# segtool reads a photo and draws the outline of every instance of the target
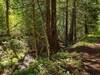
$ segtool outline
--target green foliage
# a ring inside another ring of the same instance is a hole
[[[36,46],[37,48],[37,53],[41,53],[38,55],[43,55],[43,53],[46,57],[45,49],[46,51],[46,46],[44,29],[45,29],[43,25],[45,25],[46,13],[46,4],[45,0],[36,0],[33,7],[33,0],[9,0],[9,11],[8,15],[9,21],[9,27],[11,35],[10,37],[8,36],[7,35],[6,16],[6,5],[5,0],[0,0],[0,72],[5,69],[12,70],[12,67],[10,66],[14,65],[19,62],[20,59],[24,58],[25,55],[28,51],[31,46],[29,45]],[[77,52],[72,53],[64,52],[58,52],[58,53],[51,56],[49,61],[47,58],[39,57],[39,59],[35,59],[35,62],[31,63],[29,67],[28,65],[27,68],[28,69],[22,70],[17,69],[13,74],[10,75],[81,75],[79,70],[81,69],[82,61],[81,55],[76,53]],[[99,15],[100,11],[100,7],[99,3],[96,2],[96,0],[76,0],[76,21],[77,25],[76,28],[77,40],[78,40],[84,36],[85,34],[84,35],[85,27],[84,29],[85,21],[87,21],[86,23],[88,27],[89,32],[91,33],[97,30],[93,35],[88,35],[83,41],[76,44],[71,47],[73,47],[89,45],[92,45],[100,39],[100,31],[100,19]],[[68,6],[68,34],[70,33],[71,24],[73,16],[72,14],[73,6],[73,0],[68,0],[68,4],[67,6],[66,1],[67,0],[57,0],[56,10],[57,15],[56,16],[57,24],[58,40],[62,40],[60,41],[63,42],[65,41],[65,34],[66,28],[65,30],[66,22],[66,7]],[[49,32],[53,32],[53,28],[52,27],[52,31]],[[86,17],[86,18],[84,17],[85,15]],[[34,41],[35,39],[35,43]]]
[[[7,39],[3,41],[1,39],[1,43],[2,45],[0,47],[0,68],[1,70],[9,68],[10,70],[11,65],[13,65],[17,63],[18,63],[19,60],[22,59],[27,51],[28,47],[27,49],[25,42],[17,39]]]
[[[51,57],[53,58],[51,59],[66,59],[70,57],[70,53],[66,52],[59,52]]]
[[[25,48],[25,43],[23,41],[16,39],[11,39],[10,42],[10,48],[13,50],[20,50],[24,48]]]
[[[82,73],[79,71],[81,68],[81,64],[82,66],[81,60],[78,59],[77,61],[74,57],[73,59],[73,54],[77,56],[78,56],[77,53],[69,54],[71,53],[64,52],[60,52],[54,55],[55,57],[56,55],[55,61],[51,60],[49,60],[46,58],[40,58],[36,60],[34,61],[36,62],[31,63],[29,67],[27,69],[20,71],[17,70],[17,71],[12,74],[14,75],[79,75]],[[60,54],[64,54],[64,56],[62,55]],[[70,55],[70,57],[67,56]],[[59,60],[57,59],[59,58]],[[57,57],[58,55],[58,58]]]

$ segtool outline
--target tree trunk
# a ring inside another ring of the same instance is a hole
[[[48,14],[49,12],[48,11],[46,13],[48,16],[46,17],[47,24],[45,23],[45,18],[43,13],[40,4],[39,4],[39,0],[37,0],[38,5],[42,17],[42,21],[43,21],[42,27],[43,27],[44,38],[45,38],[45,41],[44,41],[46,45],[45,45],[46,51],[42,53],[47,53],[45,55],[47,54],[48,60],[50,56],[50,47],[49,47],[49,40],[48,40],[48,37],[49,35],[47,36],[47,32],[49,33],[49,31],[46,30],[49,30],[49,29],[47,29],[47,26],[48,26],[50,20],[49,20],[50,19],[49,16],[50,16],[50,14]],[[50,9],[48,8],[49,7],[49,5],[46,6],[47,9]],[[48,1],[46,1],[46,4],[49,3],[49,0]],[[46,25],[45,24],[46,24]],[[50,25],[49,25],[50,26]],[[49,28],[49,27],[48,27]],[[47,31],[47,32],[46,32]]]
[[[36,43],[37,41],[36,36],[35,23],[35,17],[34,19],[35,15],[35,0],[33,0],[32,2],[33,6],[32,4],[33,8],[33,13],[32,17],[33,19],[33,23],[32,28],[33,26],[32,34],[33,42],[32,47],[33,45],[32,49],[36,58],[38,56],[37,53],[37,48]]]
[[[28,28],[28,32],[27,30],[28,34],[28,40],[29,50],[30,48],[29,53],[31,53],[33,57],[37,57],[37,53],[36,40],[36,36],[35,23],[35,18],[34,20],[35,14],[35,5],[34,0],[32,0],[32,26],[31,24]]]
[[[50,32],[51,26],[51,24],[50,21],[51,23],[50,19],[51,21],[50,16],[51,16],[50,13],[51,9],[50,11],[51,7],[50,9],[50,0],[46,0],[46,31],[48,38],[49,44],[51,44],[51,40],[50,42],[51,38],[51,30]]]
[[[7,31],[7,35],[10,36],[10,32],[9,23],[9,0],[6,0],[6,21]]]
[[[51,13],[51,27],[52,37],[52,41],[51,48],[56,51],[56,50],[60,49],[59,48],[58,38],[57,31],[56,27],[57,29],[56,24],[56,0],[51,0],[51,10],[52,8]]]
[[[85,34],[86,36],[89,32],[88,31],[87,20],[87,16],[85,14],[85,23],[84,24]]]
[[[76,6],[76,0],[73,1],[72,16],[72,19],[71,24],[69,38],[70,36],[69,40],[70,38],[70,43],[73,44],[76,40],[77,39],[76,36],[76,9],[77,11]]]
[[[57,51],[59,48],[58,38],[56,26],[56,0],[53,0],[49,1],[51,0],[46,0],[47,7],[45,8],[47,9],[46,16],[46,30],[47,34],[50,47],[51,53],[57,52]]]
[[[67,47],[68,45],[68,0],[66,0],[66,27],[65,31],[66,29],[65,38],[65,43]]]

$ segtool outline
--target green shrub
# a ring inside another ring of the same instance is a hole
[[[59,52],[51,57],[53,58],[51,59],[65,59],[70,58],[70,53],[66,52]]]

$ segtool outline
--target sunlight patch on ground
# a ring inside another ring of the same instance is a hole
[[[100,37],[100,33],[99,31],[98,34],[96,33],[97,34],[93,33],[95,34],[90,34],[86,37]]]
[[[74,48],[80,46],[88,46],[95,47],[93,46],[99,47],[100,45],[99,40],[100,42],[100,32],[95,33],[97,34],[93,33],[95,34],[90,34],[86,36],[87,37],[82,40],[83,41],[78,42],[72,46]]]
[[[72,47],[74,48],[80,46],[91,46],[95,45],[95,43],[91,43],[82,41],[80,42],[79,42],[73,45]]]

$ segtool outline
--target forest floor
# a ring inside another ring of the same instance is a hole
[[[9,68],[2,71],[2,69],[0,75],[11,75],[8,73],[11,73],[15,72],[15,74],[10,74],[13,75],[30,75],[30,70],[31,72],[32,70],[32,74],[31,75],[42,75],[40,74],[34,74],[35,72],[37,73],[38,71],[36,70],[39,70],[39,68],[41,73],[41,69],[42,68],[42,69],[46,70],[45,69],[49,71],[47,72],[53,73],[53,72],[57,74],[55,74],[50,74],[52,75],[66,75],[66,74],[59,74],[56,73],[59,71],[55,69],[59,67],[64,69],[65,69],[65,70],[74,72],[75,68],[76,70],[75,66],[81,65],[78,63],[81,63],[79,60],[83,61],[82,62],[82,64],[83,65],[76,68],[82,73],[80,74],[72,74],[73,75],[100,75],[100,35],[88,35],[88,36],[75,44],[69,48],[65,49],[66,50],[68,51],[65,53],[66,52],[62,53],[60,51],[60,59],[62,60],[58,60],[59,56],[59,53],[56,54],[56,57],[52,57],[53,59],[46,61],[48,60],[44,60],[42,59],[43,62],[39,62],[42,60],[37,60],[32,57],[30,53],[27,53],[21,62],[14,63],[16,64],[11,66],[13,67],[7,67]],[[30,66],[30,63],[35,64],[35,65]],[[17,70],[19,70],[18,74],[17,71]],[[70,74],[68,74],[67,75],[70,75],[72,75]],[[41,65],[41,64],[44,65],[42,66]],[[39,65],[40,66],[42,67],[40,68]],[[72,57],[75,56],[74,58]],[[71,57],[72,59],[69,58]],[[60,61],[60,66],[59,64]],[[49,75],[49,74],[45,74],[48,75]],[[66,65],[65,63],[66,61]],[[71,60],[73,61],[70,61]],[[45,63],[47,64],[44,64]],[[79,64],[76,64],[77,63]],[[45,66],[47,67],[44,67]],[[70,70],[67,70],[68,69]]]
[[[82,69],[82,75],[100,75],[100,36],[96,35],[90,35],[86,37],[86,38],[72,46],[70,49],[66,49],[70,51],[68,52],[72,51],[71,52],[73,51],[75,52],[78,51],[76,52],[80,54],[81,52],[82,55],[82,64],[83,62]]]
[[[69,52],[71,50],[72,51],[77,50],[77,51],[82,53],[83,57],[82,55],[83,59],[83,66],[84,72],[83,70],[83,75],[100,75],[100,36],[98,36],[92,35],[94,36],[89,36],[84,40],[82,41],[84,42],[80,42],[74,45],[73,48],[69,49]]]

